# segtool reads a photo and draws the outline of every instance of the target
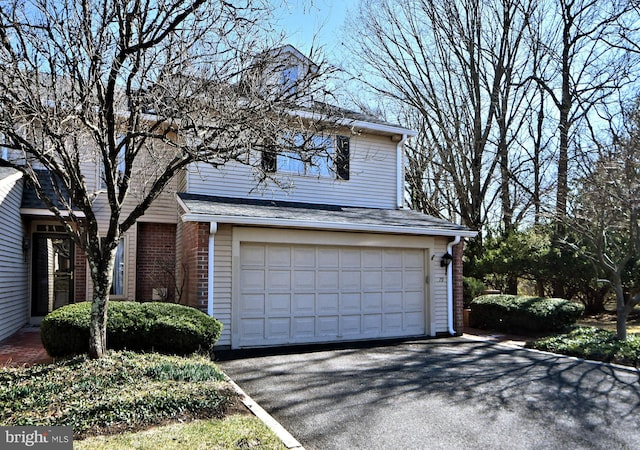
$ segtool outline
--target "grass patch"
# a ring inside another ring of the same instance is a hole
[[[548,337],[527,343],[527,347],[545,351],[599,361],[609,362],[636,367],[640,367],[640,335],[628,335],[627,340],[621,341],[617,339],[614,332],[600,328],[579,326],[566,334]]]
[[[124,448],[139,449],[211,449],[247,449],[282,450],[286,448],[264,424],[254,416],[244,415],[231,415],[223,419],[199,420],[184,424],[173,424],[154,428],[134,433],[125,433],[113,436],[98,436],[74,442],[74,448],[84,450]]]
[[[109,352],[105,357],[95,360],[80,356],[47,365],[38,365],[27,368],[0,368],[0,422],[5,426],[39,425],[44,426],[71,426],[74,431],[74,440],[94,435],[109,434],[139,430],[173,421],[188,421],[205,418],[220,418],[237,403],[237,395],[223,379],[224,375],[212,362],[203,356],[179,357],[153,353],[143,354],[128,352]]]

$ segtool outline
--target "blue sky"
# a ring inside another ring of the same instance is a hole
[[[348,9],[354,10],[358,2],[357,0],[281,0],[281,5],[276,11],[277,25],[287,34],[287,41],[304,53],[308,54],[314,35],[316,39],[314,47],[322,46],[328,56],[340,52],[341,36],[341,31]]]

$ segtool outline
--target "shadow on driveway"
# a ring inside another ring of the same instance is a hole
[[[499,449],[616,448],[640,448],[640,372],[558,356],[461,338],[449,338],[406,342],[359,348],[341,348],[262,355],[241,354],[242,358],[219,361],[221,368],[286,428],[308,449],[485,448]]]

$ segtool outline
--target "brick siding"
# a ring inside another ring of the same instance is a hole
[[[184,271],[184,290],[182,302],[206,312],[207,308],[208,288],[208,253],[209,223],[188,222],[183,224],[182,233],[182,256],[181,261]]]
[[[154,300],[176,301],[176,281],[175,277],[176,269],[176,224],[150,223],[138,222],[136,260],[136,301],[149,301],[154,299],[154,289],[166,290],[166,294]]]
[[[454,328],[457,334],[462,334],[463,324],[463,265],[464,239],[461,243],[453,247],[453,293],[454,315]]]

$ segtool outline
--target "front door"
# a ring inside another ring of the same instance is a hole
[[[32,296],[32,317],[42,317],[55,309],[73,302],[74,286],[73,282],[74,266],[74,243],[70,238],[62,234],[49,234],[33,233],[33,256],[32,265],[33,269]]]

